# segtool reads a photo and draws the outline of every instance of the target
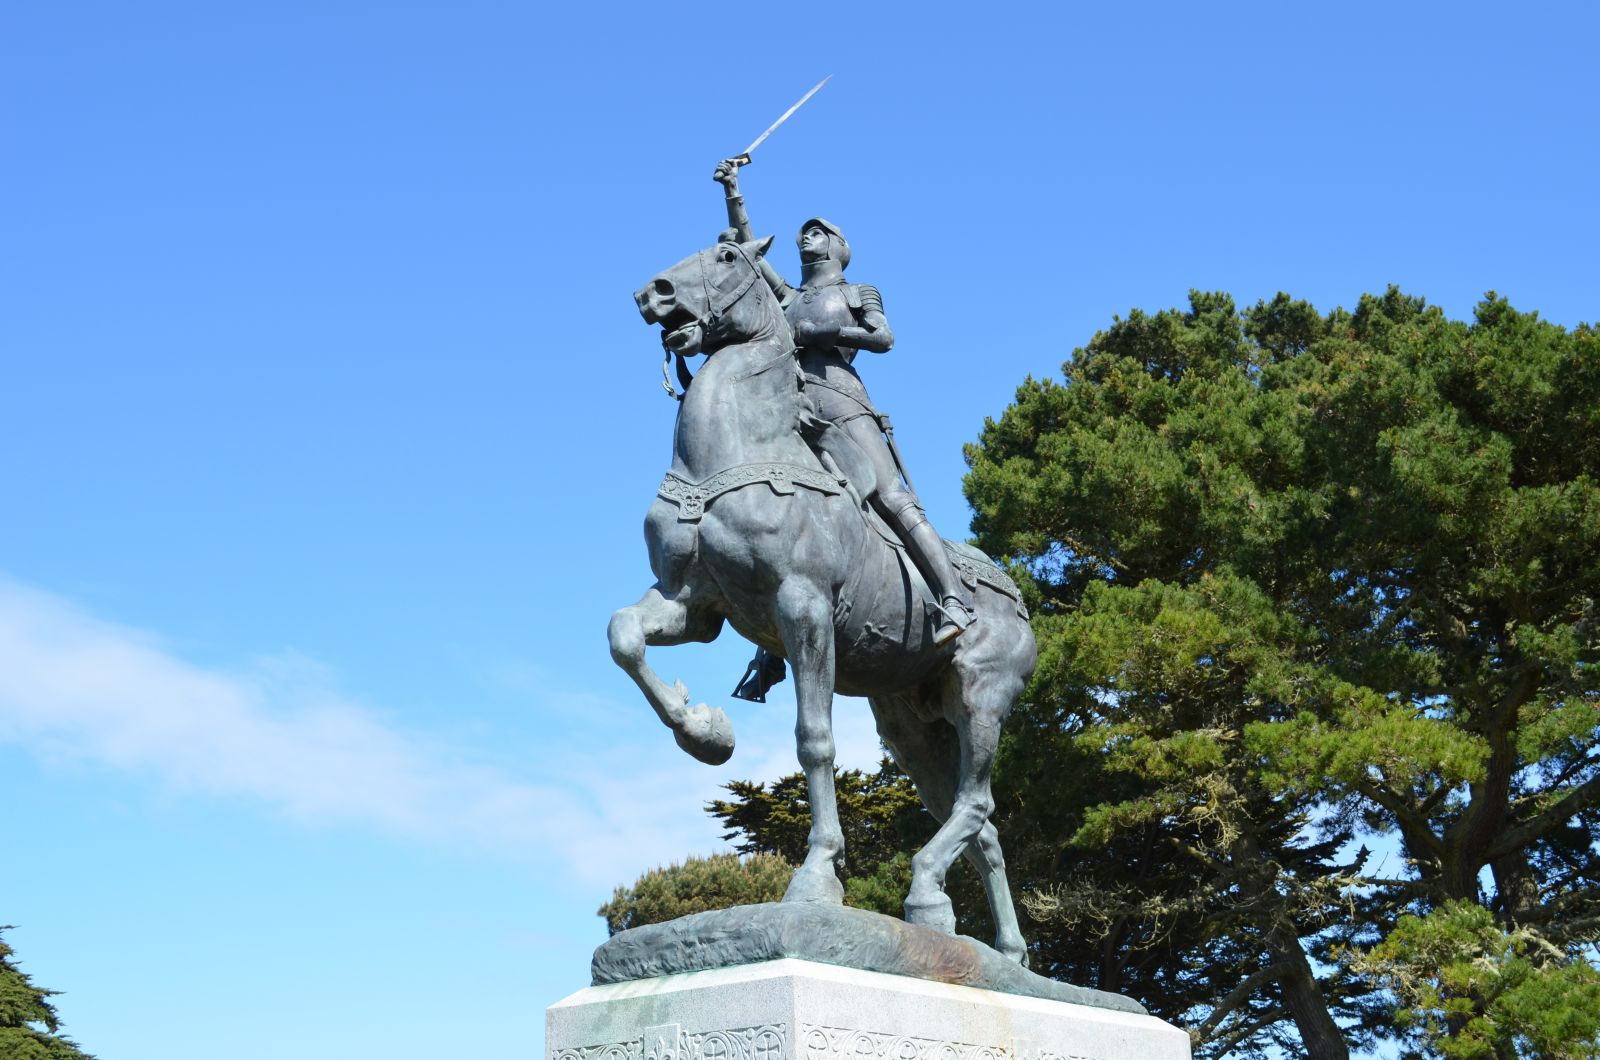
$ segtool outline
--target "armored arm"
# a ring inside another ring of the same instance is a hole
[[[745,208],[744,199],[738,188],[738,174],[739,162],[732,158],[719,163],[713,175],[714,180],[724,185],[728,223],[738,241],[745,242],[753,238],[753,233]]]
[[[866,350],[877,353],[886,353],[893,346],[893,335],[883,311],[881,296],[878,290],[869,284],[849,285],[847,294],[857,325],[840,328],[837,345],[859,350]]]
[[[746,242],[754,238],[744,203],[744,199],[738,188],[738,162],[730,158],[718,164],[713,179],[725,186],[725,201],[729,226],[738,242]],[[780,304],[786,305],[793,296],[794,290],[770,264],[766,259],[762,258],[757,264],[763,277],[779,299]]]

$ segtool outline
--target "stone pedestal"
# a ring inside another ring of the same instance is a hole
[[[585,988],[547,1010],[546,1060],[1191,1060],[1187,1034],[1151,1016],[793,959],[777,959],[754,964],[658,976]]]

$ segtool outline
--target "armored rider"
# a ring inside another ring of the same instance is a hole
[[[758,264],[782,307],[794,336],[805,389],[815,417],[823,427],[817,442],[846,473],[865,464],[864,473],[850,474],[869,502],[902,542],[938,603],[934,642],[942,645],[959,636],[976,617],[963,586],[955,574],[941,540],[913,492],[886,437],[890,421],[874,407],[852,362],[860,349],[885,354],[894,344],[878,290],[870,285],[847,283],[843,273],[850,260],[850,246],[838,228],[822,218],[811,218],[802,225],[797,237],[801,261],[801,286],[793,287],[763,257]],[[719,164],[713,178],[725,186],[728,221],[740,242],[753,238],[737,179],[738,161],[730,159]]]

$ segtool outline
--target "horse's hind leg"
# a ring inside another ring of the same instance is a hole
[[[905,904],[907,921],[954,934],[955,920],[950,901],[944,890],[945,878],[956,856],[962,854],[979,836],[993,807],[989,786],[989,769],[992,764],[993,745],[987,733],[957,733],[960,745],[956,788],[948,816],[934,836],[912,859],[913,875],[912,885]]]
[[[835,869],[843,853],[844,839],[838,815],[834,782],[835,747],[831,719],[835,672],[835,638],[830,597],[803,578],[791,577],[781,585],[777,597],[777,616],[783,636],[786,656],[794,676],[797,705],[797,751],[806,779],[812,818],[806,859],[792,878],[783,901],[842,902],[843,890]]]
[[[658,583],[635,604],[616,611],[610,622],[608,633],[613,660],[633,679],[663,722],[673,729],[678,745],[700,761],[716,766],[727,761],[733,752],[734,738],[730,721],[722,710],[702,704],[690,707],[688,691],[681,683],[667,684],[645,662],[646,646],[712,641],[720,631],[723,619],[718,613],[691,607],[687,588],[671,596],[663,593]]]
[[[946,875],[955,858],[975,843],[978,853],[998,854],[998,842],[985,843],[984,829],[994,808],[990,779],[1002,723],[1021,684],[995,675],[976,675],[958,658],[951,673],[946,677],[943,690],[944,714],[955,728],[958,744],[956,782],[949,816],[931,840],[912,858],[913,880],[906,902],[907,920],[948,932],[954,932],[953,910],[943,888]],[[1006,890],[1005,899],[994,909],[997,929],[1015,932],[1015,915]],[[985,887],[993,905],[1005,881],[991,872],[984,872]],[[998,939],[999,945],[1017,955],[1021,936]],[[1003,861],[988,867],[1003,870]]]
[[[937,821],[944,823],[951,817],[961,772],[960,742],[955,729],[946,720],[923,721],[890,700],[873,699],[872,703],[881,737],[912,780],[924,804]],[[982,883],[996,930],[995,948],[1006,956],[1026,965],[1026,950],[1011,895],[997,830],[987,819],[976,837],[961,851],[977,872]],[[908,921],[927,923],[932,912],[953,932],[955,916],[941,909],[907,910]]]
[[[1026,966],[1028,961],[1025,941],[1021,932],[1007,878],[1004,859],[997,829],[992,822],[986,821],[975,840],[967,848],[965,853],[980,875],[996,930],[995,947],[1002,954]]]

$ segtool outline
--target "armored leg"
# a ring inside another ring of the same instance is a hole
[[[928,520],[921,506],[913,498],[890,522],[907,546],[909,555],[928,584],[939,606],[939,620],[935,627],[934,639],[937,644],[947,643],[963,633],[975,616],[968,598],[950,563],[941,538]]]
[[[906,486],[882,433],[871,416],[857,416],[841,424],[871,464],[877,484],[870,501],[907,548],[912,560],[932,591],[939,616],[934,633],[935,644],[944,644],[960,635],[973,620],[974,614],[969,600],[949,561],[941,538],[929,522],[915,495]]]

